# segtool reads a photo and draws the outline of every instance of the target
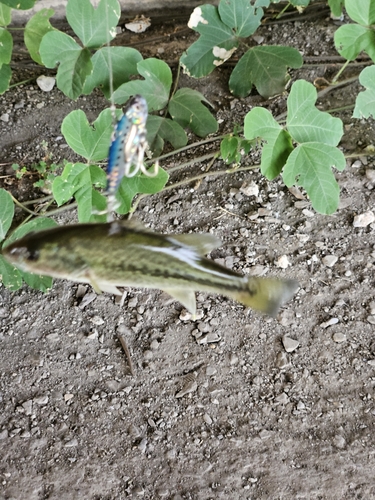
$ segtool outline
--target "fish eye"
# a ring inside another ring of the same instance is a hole
[[[29,261],[37,261],[39,258],[39,251],[37,250],[30,250],[27,252],[26,259]]]

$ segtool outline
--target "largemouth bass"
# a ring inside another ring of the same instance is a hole
[[[195,291],[201,291],[222,294],[232,298],[247,306],[274,316],[281,305],[293,296],[299,285],[296,281],[243,276],[203,256],[222,244],[219,239],[210,234],[162,235],[125,221],[116,221],[109,223],[83,224],[63,226],[30,233],[3,249],[3,255],[11,263],[22,270],[43,275],[91,284],[97,292],[104,291],[113,294],[122,294],[117,287],[129,286],[161,289],[180,302],[194,317],[196,310]]]

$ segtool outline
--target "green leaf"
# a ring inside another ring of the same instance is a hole
[[[221,19],[228,27],[232,28],[235,33],[238,37],[248,37],[253,34],[260,25],[263,14],[263,10],[259,8],[255,9],[250,3],[249,0],[221,0],[218,8]]]
[[[89,0],[69,0],[66,9],[66,16],[70,25],[83,44],[87,48],[98,48],[116,37],[116,27],[121,13],[119,4],[117,0],[100,0],[96,10],[92,5]]]
[[[68,114],[64,119],[61,127],[62,133],[70,148],[78,154],[85,158],[89,163],[101,161],[107,158],[111,135],[113,131],[113,121],[110,109],[104,109],[92,125],[90,125],[85,114],[82,110],[75,110]],[[118,114],[121,112],[118,109]]]
[[[60,207],[71,199],[76,191],[81,187],[84,186],[87,181],[87,176],[84,171],[88,170],[89,166],[81,163],[67,163],[60,177],[58,175],[54,180],[52,186],[52,190],[55,200]]]
[[[231,135],[227,135],[221,142],[220,147],[220,153],[223,160],[228,164],[235,162],[239,162],[241,157],[239,150],[239,145],[240,139],[237,137]]]
[[[107,99],[110,99],[110,74],[112,74],[113,84],[113,90],[115,90],[122,84],[129,81],[132,76],[138,74],[137,67],[137,63],[142,60],[142,55],[135,49],[128,47],[103,47],[96,52],[92,58],[93,69],[92,73],[86,80],[83,91],[84,94],[90,94],[95,87],[100,87]]]
[[[362,71],[359,76],[359,82],[367,89],[364,91],[359,93],[356,99],[356,103],[353,115],[354,118],[368,118],[372,115],[373,118],[375,118],[375,66],[369,66]]]
[[[187,135],[182,127],[176,122],[170,119],[158,116],[150,115],[147,120],[146,129],[147,127],[147,141],[151,150],[155,156],[159,156],[164,147],[164,139],[171,143],[174,149],[178,149],[186,145],[188,141]]]
[[[13,45],[13,39],[11,35],[7,29],[1,28],[0,29],[0,67],[4,64],[9,64],[11,60],[12,51]]]
[[[21,270],[21,274],[23,279],[31,288],[39,290],[43,292],[47,292],[48,291],[52,288],[53,280],[51,277],[23,272]]]
[[[200,38],[190,46],[180,59],[180,63],[184,69],[185,73],[193,77],[199,78],[207,75],[231,56],[238,46],[238,41],[232,29],[221,20],[217,8],[212,5],[205,4],[194,9],[189,21],[188,26],[201,34]]]
[[[24,38],[25,44],[33,60],[39,64],[43,64],[40,55],[39,50],[42,39],[45,34],[49,32],[54,30],[53,26],[50,24],[49,19],[54,13],[54,9],[42,9],[31,18],[28,22],[25,27]]]
[[[11,225],[13,219],[14,213],[14,203],[12,198],[10,194],[6,190],[1,188],[0,191],[0,205],[1,209],[0,216],[0,242],[5,239],[5,237]]]
[[[120,86],[113,94],[113,99],[116,104],[124,104],[132,95],[140,94],[146,99],[149,111],[164,109],[168,101],[172,80],[172,73],[168,65],[163,61],[153,58],[149,58],[141,61],[137,65],[137,69],[140,75],[144,77],[144,80],[137,80],[128,82]]]
[[[0,280],[4,285],[4,286],[8,288],[12,291],[18,290],[22,285],[22,279],[21,272],[5,260],[5,258],[0,253]]]
[[[139,174],[131,178],[123,178],[117,194],[117,198],[120,202],[120,206],[116,211],[120,214],[127,214],[130,210],[132,201],[136,194],[141,193],[154,194],[161,191],[167,182],[169,177],[166,171],[159,167],[158,175],[154,177],[150,177],[143,174]]]
[[[289,156],[293,149],[292,141],[289,133],[280,126],[274,119],[269,111],[263,108],[254,108],[246,115],[244,123],[244,134],[247,139],[251,140],[259,137],[267,141],[263,147],[261,159],[261,172],[267,179],[271,180],[278,176],[284,167]]]
[[[364,50],[375,63],[375,33],[373,30],[366,27],[354,24],[350,24],[339,27],[334,34],[334,40],[335,46],[340,55],[349,61],[354,60]]]
[[[292,47],[278,46],[258,46],[250,49],[242,56],[232,73],[229,82],[230,89],[233,94],[240,97],[246,97],[250,92],[254,84],[260,95],[267,98],[282,93],[289,78],[287,72],[287,68],[290,67],[295,69],[301,67],[303,63],[302,57],[298,51]]]
[[[11,8],[7,6],[2,3],[0,3],[0,26],[6,26],[10,24],[11,20]]]
[[[375,24],[375,2],[372,0],[345,0],[345,8],[347,13],[352,20],[361,25],[366,26],[370,26]]]
[[[106,214],[97,214],[94,212],[102,212],[106,210],[107,206],[107,198],[92,187],[96,186],[104,188],[106,185],[106,174],[102,169],[95,165],[91,165],[86,169],[82,178],[85,182],[83,182],[81,187],[76,191],[74,195],[78,205],[78,219],[80,223],[91,222],[106,222]]]
[[[48,217],[38,217],[18,227],[4,243],[4,247],[8,245],[21,238],[32,231],[37,231],[46,229],[54,227],[58,225],[54,220]]]
[[[290,94],[287,101],[288,110],[287,121],[287,127],[289,132],[295,141],[299,143],[310,142],[320,142],[328,145],[335,146],[339,143],[343,134],[343,126],[342,121],[338,118],[332,117],[329,113],[320,111],[314,106],[317,98],[317,92],[314,86],[310,83],[304,80],[298,80],[292,86]]]
[[[345,0],[328,0],[328,4],[330,8],[333,15],[337,17],[340,17],[342,14],[342,10],[344,6],[345,2]]]
[[[31,9],[34,5],[36,0],[1,0],[1,4],[2,3],[14,9],[19,10],[26,10]]]
[[[0,95],[4,93],[9,87],[9,84],[12,76],[11,69],[9,64],[3,64],[0,68]]]
[[[75,42],[73,38],[63,33],[54,30],[46,34],[43,38],[40,45],[40,53],[43,64],[49,68],[53,68],[60,62],[57,74],[57,87],[72,99],[76,99],[82,93],[84,84],[87,77],[92,71],[91,53],[87,49],[83,49]]]
[[[294,6],[295,7],[302,6],[300,7],[305,7],[309,5],[310,1],[311,0],[290,0],[290,4]]]
[[[324,214],[331,214],[337,210],[339,202],[339,187],[331,168],[334,167],[340,170],[345,169],[345,158],[342,152],[338,149],[332,146],[318,142],[311,142],[300,145],[291,153],[285,166],[282,174],[285,184],[289,187],[294,184],[304,187],[309,195],[313,208],[318,212]]]
[[[183,127],[189,127],[198,137],[203,137],[218,130],[218,124],[216,120],[212,115],[206,106],[201,103],[204,102],[211,105],[200,92],[189,88],[182,88],[177,91],[170,100],[168,107],[168,111],[172,118]]]

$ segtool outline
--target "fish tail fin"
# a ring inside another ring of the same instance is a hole
[[[276,316],[280,306],[287,301],[292,298],[299,287],[299,283],[293,280],[287,280],[272,278],[249,277],[247,283],[246,289],[243,290],[232,295],[232,297],[246,306],[247,306],[272,316]]]

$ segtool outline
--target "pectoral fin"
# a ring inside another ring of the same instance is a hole
[[[163,291],[167,293],[182,304],[192,315],[193,319],[195,319],[196,313],[196,302],[195,293],[190,290],[183,290],[175,288],[164,288]]]
[[[114,285],[112,285],[108,283],[104,283],[100,281],[97,280],[95,276],[91,273],[88,273],[89,282],[97,294],[101,294],[102,292],[103,291],[112,294],[118,295],[122,296],[122,292]]]

